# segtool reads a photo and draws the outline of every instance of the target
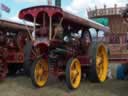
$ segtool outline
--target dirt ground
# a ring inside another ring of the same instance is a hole
[[[55,78],[50,78],[47,84],[44,88],[38,89],[34,88],[31,83],[31,80],[28,78],[24,76],[20,76],[16,77],[9,77],[4,81],[0,83],[0,96],[128,96],[128,81],[126,80],[121,81],[114,78],[112,80],[108,80],[104,83],[101,84],[97,83],[92,83],[86,80],[82,80],[81,87],[76,90],[72,90],[74,91],[69,90],[66,85],[65,82],[60,82]],[[115,70],[116,67],[115,66],[110,69]],[[113,76],[113,78],[115,74],[113,70]]]

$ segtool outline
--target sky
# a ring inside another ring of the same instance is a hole
[[[113,7],[115,3],[116,4],[118,5],[116,6],[126,6],[124,5],[128,4],[128,0],[62,0],[62,8],[67,11],[79,16],[85,18],[87,18],[87,11],[85,11],[91,8],[92,9],[96,8],[94,7],[97,6],[97,8],[103,8],[104,4],[106,4],[108,8],[109,7]],[[7,13],[0,10],[0,11],[2,15],[2,17],[1,18],[13,20],[18,22],[19,21],[18,16],[20,10],[24,8],[26,8],[32,6],[41,5],[45,5],[47,4],[47,0],[0,0],[0,3],[2,3],[6,5],[11,9],[10,13]],[[53,3],[56,0],[52,0]]]
[[[128,5],[128,0],[61,0],[62,2],[62,6],[63,10],[67,11],[71,13],[81,17],[84,18],[88,18],[87,14],[87,10],[90,9],[94,9],[95,7],[96,5],[97,7],[98,8],[103,8],[104,4],[106,4],[108,8],[110,7],[114,7],[115,4],[117,4],[117,6],[122,7],[126,6],[127,3]],[[1,19],[3,19],[16,22],[25,24],[23,22],[23,21],[18,18],[18,13],[19,15],[20,10],[28,7],[40,5],[47,5],[47,0],[0,0],[0,3],[2,3],[8,6],[10,9],[11,10],[10,13],[6,13],[6,12],[0,10],[0,12],[2,15],[0,18]],[[103,35],[102,31],[99,35],[102,37]],[[52,0],[52,1],[54,5],[55,0]],[[28,24],[30,24],[29,22]]]

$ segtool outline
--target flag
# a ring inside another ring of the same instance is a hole
[[[1,3],[0,5],[0,9],[8,13],[10,12],[10,8],[4,4]]]

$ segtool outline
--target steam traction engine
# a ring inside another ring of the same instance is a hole
[[[3,80],[6,76],[9,70],[9,73],[15,73],[17,71],[18,67],[19,65],[19,67],[23,64],[24,60],[24,49],[25,41],[27,37],[26,30],[24,25],[8,21],[4,20],[0,20],[0,79]],[[30,27],[29,28],[30,30]]]
[[[91,34],[91,29],[97,31],[101,30],[107,32],[110,30],[108,28],[95,23],[89,20],[83,19],[79,17],[73,15],[64,11],[60,8],[59,7],[47,6],[35,6],[37,7],[32,7],[24,9],[20,12],[19,17],[21,19],[29,21],[34,23],[34,29],[32,33],[28,32],[28,37],[24,49],[24,67],[26,71],[30,76],[34,85],[37,87],[42,87],[46,84],[48,77],[49,72],[53,73],[54,74],[59,77],[60,76],[65,76],[65,79],[68,87],[72,89],[78,88],[80,84],[81,78],[88,68],[88,75],[90,80],[96,82],[104,82],[106,78],[107,74],[108,60],[106,48],[104,44],[100,42],[93,42],[92,39],[90,32]]]

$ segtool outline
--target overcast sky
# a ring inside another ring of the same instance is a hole
[[[118,5],[116,6],[126,6],[124,5],[128,4],[128,0],[62,0],[62,7],[63,9],[73,13],[74,14],[80,16],[84,18],[87,18],[87,15],[86,10],[89,8],[94,9],[96,5],[98,8],[102,8],[106,3],[107,7],[113,7],[115,3],[116,4]],[[0,3],[3,3],[8,6],[11,10],[11,12],[10,13],[6,13],[2,11],[0,11],[2,14],[2,18],[14,20],[16,21],[17,20],[18,22],[18,14],[21,9],[32,6],[41,5],[45,5],[47,4],[47,0],[0,0]],[[51,1],[54,2],[54,0]]]

